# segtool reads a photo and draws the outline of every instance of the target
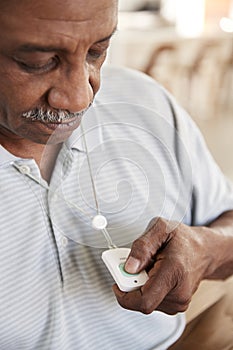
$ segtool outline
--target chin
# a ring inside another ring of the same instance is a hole
[[[26,137],[27,138],[36,143],[41,144],[53,144],[53,145],[62,143],[64,142],[70,137],[74,130],[76,130],[79,126],[81,121],[75,121],[75,123],[69,123],[51,124],[40,123],[38,122],[34,124],[34,128],[33,129],[31,128]]]

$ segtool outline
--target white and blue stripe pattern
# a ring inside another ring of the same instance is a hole
[[[140,350],[165,349],[178,338],[184,327],[184,315],[169,316],[159,312],[147,315],[125,310],[118,305],[111,290],[112,278],[101,260],[101,255],[105,243],[97,231],[91,230],[86,218],[79,215],[74,216],[60,196],[64,195],[69,199],[83,205],[93,214],[92,200],[88,170],[85,165],[86,154],[75,142],[75,134],[62,149],[58,158],[50,185],[51,192],[18,170],[22,166],[28,166],[32,175],[39,180],[40,176],[38,168],[33,160],[14,157],[1,147],[0,152],[0,258],[0,350]],[[205,163],[197,176],[192,177],[192,196],[182,221],[188,224],[203,224],[218,216],[222,212],[233,207],[232,192],[227,182],[221,174],[209,155],[195,126],[190,129],[191,122],[180,112],[176,117],[176,125],[182,126],[182,133],[188,130],[193,141],[186,144],[191,160],[192,167],[196,166],[197,158],[195,154],[197,147],[201,148]],[[118,96],[119,101],[129,101],[131,97],[126,94],[140,83],[145,96],[143,104],[165,113],[171,124],[173,119],[167,96],[156,84],[149,79],[140,77],[136,74],[111,70],[105,73],[102,90],[98,96],[96,107],[102,103],[113,103],[112,96]],[[176,166],[164,164],[161,169],[165,177],[167,186],[164,213],[171,216],[177,172]],[[108,200],[112,211],[114,209],[108,189],[112,187],[117,179],[116,171],[121,175],[125,168],[109,167],[115,171],[108,177],[103,175],[104,183],[98,182],[98,191],[104,194],[103,206]],[[146,187],[143,177],[133,178],[130,167],[128,176],[132,185],[136,184],[137,191],[132,198],[139,201],[135,209],[140,210],[142,203],[147,200],[143,191]],[[131,244],[133,232],[127,231],[124,222],[122,232],[112,213],[113,225],[119,229],[119,244],[124,240]],[[88,139],[94,168],[102,161]],[[117,137],[114,127],[103,130],[101,137],[109,139]],[[143,214],[141,218],[143,228],[149,216],[162,208],[146,206],[149,211],[148,217]],[[163,163],[164,155],[155,145],[157,164]],[[137,133],[130,134],[131,128],[127,130],[128,139],[138,145]],[[129,202],[127,215],[122,211],[121,219],[130,220],[132,210]],[[128,194],[129,187],[123,184],[119,192],[123,197]],[[144,147],[152,141],[143,134],[140,139]],[[184,208],[178,205],[175,215],[182,216]],[[199,209],[193,214],[192,207],[194,202],[200,205]],[[107,152],[118,155],[111,146]],[[113,238],[117,239],[116,234],[117,230],[112,229]],[[77,172],[82,186],[77,186]],[[211,180],[205,188],[206,176]],[[159,200],[159,187],[154,191],[158,194],[156,200]],[[134,90],[138,98],[143,96]],[[187,186],[184,180],[179,186]],[[143,157],[138,150],[137,158]],[[208,195],[211,191],[211,204]],[[160,177],[160,185],[164,177]],[[130,223],[134,223],[134,216]]]

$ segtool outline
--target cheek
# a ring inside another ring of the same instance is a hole
[[[50,74],[41,76],[37,75],[29,75],[21,71],[15,66],[8,67],[7,64],[0,66],[0,74],[1,78],[0,83],[0,111],[1,115],[4,114],[15,116],[19,116],[24,112],[42,105],[48,105],[47,96],[49,90],[54,86],[59,85],[60,78],[61,78],[58,71],[51,72]],[[100,85],[100,70],[105,58],[104,56],[99,63],[92,66],[91,64],[88,65],[89,77],[89,82],[95,95],[99,89]]]
[[[32,83],[22,79],[17,79],[12,75],[5,75],[3,81],[0,82],[0,123],[3,127],[11,132],[16,135],[26,137],[30,132],[30,127],[21,116],[23,112],[29,110],[38,105],[40,99],[38,91]]]
[[[93,90],[95,96],[100,87],[100,76],[101,68],[105,60],[106,56],[106,53],[105,55],[101,61],[97,66],[90,66],[89,69],[89,82]]]
[[[8,74],[5,71],[2,77],[0,84],[0,101],[1,109],[4,109],[7,114],[20,114],[26,110],[30,109],[36,104],[37,104],[43,94],[43,90],[42,84],[35,84],[35,82],[27,77],[24,77],[18,74],[14,74],[14,71]]]
[[[1,78],[0,85],[0,95],[3,91],[3,96],[9,106],[17,106],[13,108],[21,112],[29,109],[34,106],[40,101],[41,97],[45,95],[46,91],[49,89],[53,75],[39,75],[29,74],[25,72],[19,68],[18,64],[6,58],[0,61],[0,74]],[[2,100],[2,95],[0,97]]]

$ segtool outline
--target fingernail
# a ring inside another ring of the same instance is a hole
[[[125,270],[129,273],[133,274],[138,272],[138,269],[140,265],[140,261],[139,260],[135,258],[130,256],[125,264]]]

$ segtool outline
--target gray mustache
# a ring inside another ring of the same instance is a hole
[[[40,121],[46,123],[59,123],[73,119],[77,118],[81,118],[85,112],[89,109],[90,106],[84,110],[80,112],[73,113],[65,110],[50,110],[43,108],[36,108],[32,110],[23,113],[22,116],[24,118],[29,119],[33,121]]]

